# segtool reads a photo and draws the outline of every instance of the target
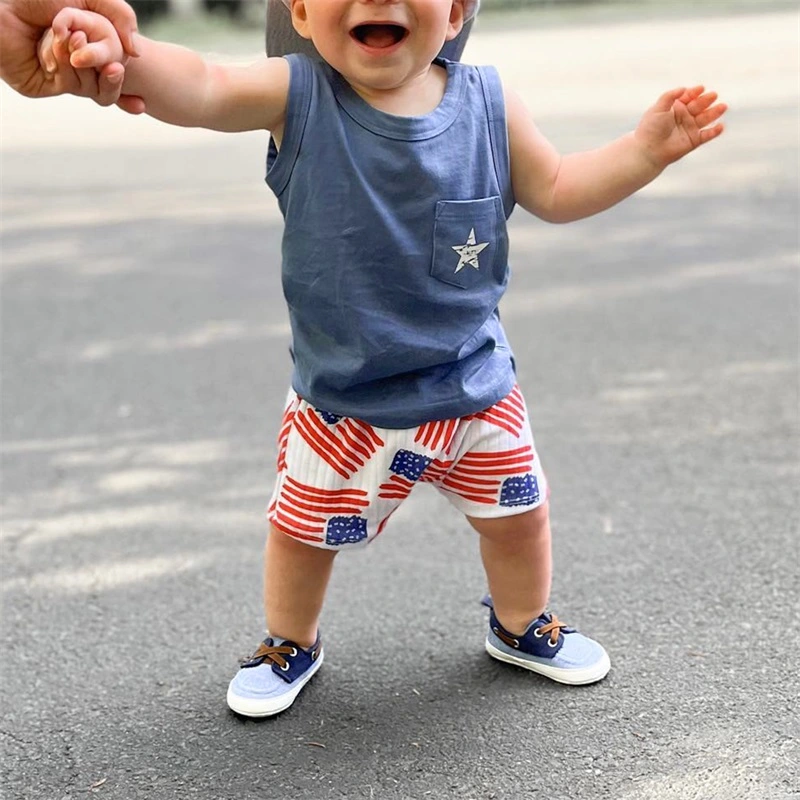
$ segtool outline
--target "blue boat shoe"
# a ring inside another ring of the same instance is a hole
[[[522,635],[514,635],[502,627],[492,609],[488,633],[485,645],[487,651],[493,658],[528,669],[560,683],[576,685],[590,684],[604,679],[610,668],[610,659],[603,647],[597,642],[583,635],[563,623],[553,614],[546,612],[533,621]]]
[[[231,710],[243,716],[256,718],[273,716],[290,707],[306,684],[323,663],[323,651],[319,636],[310,648],[304,649],[292,641],[267,637],[253,654],[242,662],[240,669],[230,683],[227,694],[227,703]]]

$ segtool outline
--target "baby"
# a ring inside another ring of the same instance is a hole
[[[263,586],[268,635],[231,681],[226,700],[233,711],[251,717],[271,716],[289,707],[323,662],[318,622],[336,554],[371,542],[416,483],[431,483],[461,512],[477,534],[493,606],[485,646],[490,656],[569,685],[601,681],[611,666],[606,650],[547,610],[552,574],[547,480],[533,438],[510,347],[497,310],[509,279],[507,221],[516,206],[548,222],[570,222],[608,209],[655,179],[667,166],[721,135],[725,105],[701,86],[669,89],[646,111],[634,131],[594,151],[561,156],[537,128],[528,110],[491,67],[466,66],[436,57],[445,43],[458,37],[466,18],[463,0],[291,0],[292,24],[313,45],[322,60],[297,54],[231,67],[210,64],[188,49],[139,38],[139,58],[127,60],[112,25],[100,15],[69,9],[60,13],[40,44],[40,58],[59,90],[94,96],[98,70],[116,61],[124,66],[123,94],[140,98],[138,109],[170,124],[234,132],[261,129],[271,132],[266,177],[285,219],[281,273],[292,331],[293,376],[278,439],[277,479],[270,506]]]

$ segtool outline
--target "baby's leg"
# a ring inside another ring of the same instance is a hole
[[[532,510],[518,515],[490,519],[466,517],[480,535],[480,551],[496,616],[505,629],[511,633],[522,634],[533,620],[543,613],[548,601],[551,583],[551,541],[548,502]]]
[[[264,600],[269,634],[250,657],[246,659],[228,687],[227,702],[230,708],[240,715],[257,718],[271,716],[289,708],[322,664],[324,654],[318,631],[318,622],[336,551],[317,548],[290,537],[271,526],[266,545],[264,576]]]
[[[588,684],[604,678],[610,667],[610,659],[601,645],[560,620],[547,609],[551,582],[551,541],[548,505],[549,488],[534,443],[521,393],[516,386],[506,398],[484,411],[461,420],[458,441],[451,447],[453,460],[434,461],[436,485],[465,516],[480,536],[480,549],[492,599],[492,609],[485,646],[491,657],[519,666],[565,684]]]
[[[493,519],[467,518],[480,535],[480,549],[493,603],[486,649],[493,658],[539,673],[563,684],[588,684],[603,679],[610,669],[610,659],[601,645],[560,621],[555,615],[545,611],[549,598],[551,579],[551,542],[547,502],[523,514]]]
[[[310,647],[317,640],[318,622],[337,551],[311,546],[289,536],[270,526],[265,551],[264,580],[264,602],[267,627],[271,636],[293,641],[305,648]]]

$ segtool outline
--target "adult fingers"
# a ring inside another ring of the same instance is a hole
[[[58,66],[56,57],[53,51],[54,37],[52,30],[50,28],[40,40],[37,49],[37,53],[40,63],[50,79],[57,70]]]
[[[64,93],[77,93],[80,89],[80,84],[72,67],[69,62],[69,54],[66,47],[58,44],[52,31],[48,29],[37,45],[37,56],[44,70],[46,78],[46,88],[40,96],[54,96]]]

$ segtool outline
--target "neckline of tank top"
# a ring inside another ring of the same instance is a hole
[[[447,70],[447,81],[443,98],[437,107],[427,114],[419,116],[398,116],[376,109],[365,101],[349,84],[343,76],[332,69],[334,93],[339,104],[354,121],[369,131],[387,138],[406,141],[417,141],[432,138],[440,134],[452,125],[462,107],[466,85],[464,65],[438,58],[433,61]]]

